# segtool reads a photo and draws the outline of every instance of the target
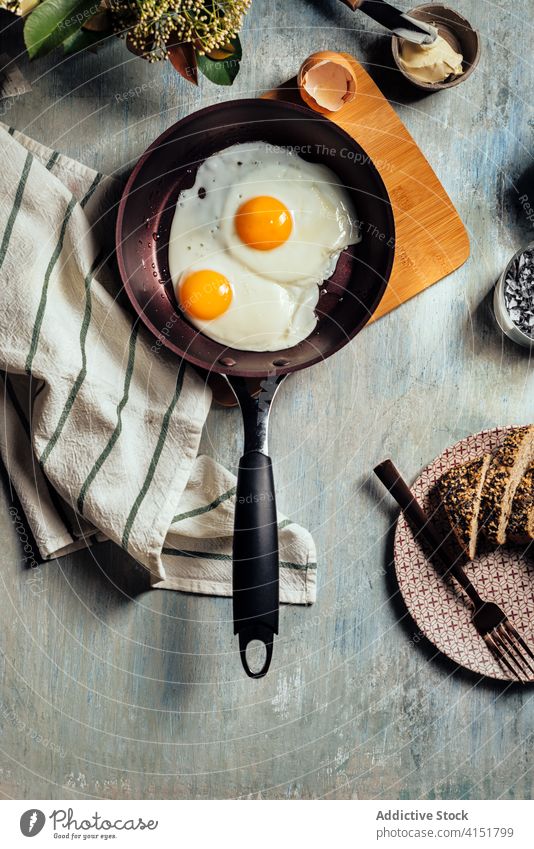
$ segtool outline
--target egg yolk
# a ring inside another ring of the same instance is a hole
[[[209,320],[214,319],[223,314],[229,307],[233,297],[233,293],[231,285],[226,277],[218,272],[211,270],[198,270],[187,275],[179,289],[179,299],[182,309],[192,317],[201,320]]]
[[[273,197],[267,196],[258,196],[248,200],[240,206],[235,217],[235,225],[237,233],[242,242],[254,249],[264,251],[272,250],[280,246],[287,241],[291,233],[293,224],[290,212],[282,202]]]

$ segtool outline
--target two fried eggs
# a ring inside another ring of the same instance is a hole
[[[297,344],[311,334],[317,322],[315,311],[320,291],[318,286],[334,272],[340,253],[360,238],[355,212],[348,194],[335,174],[325,166],[305,161],[289,149],[275,149],[263,143],[235,145],[206,159],[199,167],[192,187],[181,192],[171,226],[169,249],[169,268],[179,304],[190,322],[204,334],[222,344],[237,349],[255,351],[278,351]]]

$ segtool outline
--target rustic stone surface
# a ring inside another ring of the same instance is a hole
[[[226,98],[258,94],[290,77],[310,52],[326,48],[349,51],[365,63],[427,155],[465,221],[472,239],[472,258],[460,271],[365,330],[347,349],[311,371],[293,376],[280,391],[273,414],[271,443],[281,509],[313,530],[319,550],[319,600],[314,608],[284,608],[272,671],[266,679],[253,683],[243,675],[231,630],[229,601],[157,591],[137,595],[143,578],[123,553],[109,544],[47,565],[31,575],[24,571],[17,534],[8,513],[9,489],[5,484],[1,496],[2,558],[0,791],[5,797],[52,798],[116,797],[451,798],[533,797],[532,692],[476,679],[439,659],[409,621],[388,570],[395,510],[369,472],[375,463],[390,455],[409,479],[452,442],[483,428],[534,421],[534,377],[528,353],[500,336],[490,312],[488,293],[510,256],[533,237],[527,209],[534,196],[531,36],[523,21],[530,19],[531,2],[458,0],[458,9],[481,29],[483,54],[479,68],[464,85],[427,97],[392,72],[388,40],[374,24],[338,3],[301,0],[272,3],[255,1],[244,38],[246,61],[233,89],[217,89],[204,79],[196,90],[168,68],[147,65],[114,42],[103,54],[18,62],[33,91],[0,108],[2,120],[108,173],[130,164],[158,133],[192,109]],[[241,437],[238,411],[214,409],[204,439],[204,449],[231,467],[240,453]],[[11,28],[3,33],[0,51],[17,55],[22,49]]]

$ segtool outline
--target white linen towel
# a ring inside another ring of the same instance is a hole
[[[0,415],[0,452],[43,559],[51,559],[103,538],[114,540],[149,571],[152,587],[231,596],[231,554],[235,477],[209,457],[197,455],[201,432],[211,401],[211,393],[197,373],[165,351],[151,352],[152,338],[121,302],[120,288],[99,258],[113,181],[11,129],[0,127],[0,142],[3,162],[0,174],[0,357],[3,400]],[[308,604],[316,599],[316,550],[309,532],[280,516],[281,601]]]

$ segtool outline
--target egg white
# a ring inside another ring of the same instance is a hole
[[[232,285],[233,299],[227,311],[215,319],[204,321],[188,315],[189,321],[202,332],[224,345],[242,350],[275,351],[291,347],[312,333],[317,322],[315,311],[319,295],[319,285],[334,272],[340,253],[349,245],[359,241],[359,231],[350,198],[334,173],[324,166],[307,162],[289,150],[275,150],[264,142],[235,145],[206,159],[198,169],[194,185],[181,193],[172,222],[169,246],[169,268],[178,298],[180,286],[188,273],[209,268],[223,274]],[[255,250],[241,241],[235,229],[235,216],[242,203],[261,195],[276,197],[289,209],[292,217],[292,231],[286,242],[270,251]]]

